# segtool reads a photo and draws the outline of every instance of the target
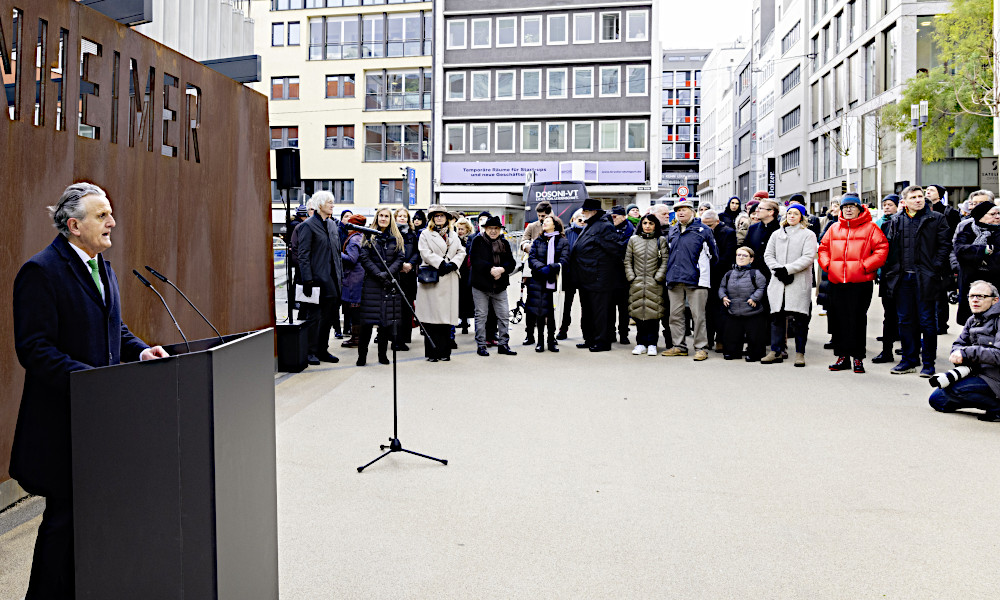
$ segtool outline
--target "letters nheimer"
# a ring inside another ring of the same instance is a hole
[[[160,68],[161,89],[157,91],[157,65],[140,65],[136,58],[123,56],[117,50],[106,53],[101,41],[87,38],[94,33],[69,30],[20,8],[0,13],[0,67],[5,89],[5,121],[20,121],[26,117],[38,127],[49,126],[61,131],[76,129],[78,135],[114,145],[122,142],[119,134],[122,85],[128,86],[128,117],[127,146],[153,152],[158,128],[161,155],[178,158],[178,147],[183,148],[183,160],[201,163],[198,134],[201,124],[202,90],[196,83],[184,82]],[[83,135],[73,122],[67,127],[66,90],[64,75],[80,74],[79,124],[91,128],[93,135]],[[35,106],[22,107],[22,88],[26,84],[35,88]],[[110,70],[110,90],[104,90],[92,75],[103,72],[105,81]],[[35,55],[38,67],[27,67],[21,57]],[[53,124],[45,123],[52,104],[58,107]],[[79,51],[84,40],[96,47],[93,53]],[[79,57],[79,69],[70,68],[69,56]],[[184,119],[180,125],[176,122],[182,107]],[[142,70],[146,71],[144,87],[140,87]],[[158,96],[162,117],[156,119]],[[5,88],[13,84],[13,95]],[[140,90],[145,90],[141,101],[138,95]]]

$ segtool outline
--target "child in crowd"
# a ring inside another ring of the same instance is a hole
[[[736,252],[736,266],[724,275],[719,288],[719,296],[727,311],[723,354],[726,360],[734,360],[744,355],[743,348],[746,342],[746,362],[759,361],[763,355],[766,341],[767,316],[762,303],[766,292],[767,282],[764,276],[757,270],[751,267],[755,252],[747,246],[740,246]]]

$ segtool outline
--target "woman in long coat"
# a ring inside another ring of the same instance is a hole
[[[341,256],[343,267],[342,294],[341,298],[344,321],[345,332],[349,330],[350,338],[342,343],[342,347],[352,348],[358,345],[359,326],[358,315],[362,294],[362,286],[365,275],[360,259],[363,237],[361,233],[348,230],[348,235],[344,238]],[[355,225],[364,226],[367,219],[362,215],[351,215],[347,221]]]
[[[637,356],[645,353],[649,356],[656,356],[658,352],[657,346],[659,322],[665,314],[663,294],[668,255],[667,238],[662,236],[662,230],[659,220],[653,215],[646,215],[641,220],[635,234],[628,241],[624,263],[625,274],[629,284],[629,315],[635,320],[637,344],[632,353]]]
[[[469,262],[467,259],[462,261],[459,272],[461,284],[459,299],[459,314],[461,321],[461,334],[468,334],[469,320],[475,318],[475,307],[473,299]],[[469,251],[469,239],[474,231],[472,224],[466,217],[462,217],[456,221],[456,231],[463,246]]]
[[[792,204],[788,209],[779,229],[772,234],[766,246],[764,261],[773,275],[767,287],[767,295],[772,315],[771,338],[771,351],[760,361],[765,364],[782,362],[782,354],[785,346],[786,332],[789,325],[794,333],[796,349],[795,367],[805,367],[804,355],[812,307],[811,300],[813,279],[812,267],[817,255],[818,243],[815,235],[808,227],[806,208],[799,204]]]
[[[414,230],[409,211],[404,206],[395,211],[394,216],[397,227],[403,238],[405,247],[404,254],[404,262],[398,278],[405,294],[406,300],[412,309],[416,298],[417,290],[417,282],[416,275],[420,260],[418,246],[418,235]],[[404,309],[401,322],[397,329],[396,338],[393,342],[394,349],[400,351],[409,351],[408,345],[412,339],[412,317],[409,311]]]
[[[536,353],[545,351],[543,335],[547,324],[548,330],[547,344],[550,351],[559,352],[556,340],[555,314],[553,300],[559,274],[568,263],[570,250],[569,243],[564,236],[564,228],[560,218],[550,214],[542,221],[542,234],[532,242],[529,252],[528,259],[532,275],[527,284],[527,297],[525,305],[526,311],[534,316],[537,329]]]
[[[428,361],[450,360],[451,349],[450,328],[460,320],[458,306],[460,283],[458,270],[466,255],[466,250],[455,231],[450,227],[448,211],[442,205],[431,205],[427,212],[429,223],[420,235],[418,245],[422,265],[437,269],[439,277],[437,283],[423,283],[418,281],[418,291],[416,303],[416,313],[425,330],[425,355]]]
[[[389,364],[387,353],[388,344],[402,318],[402,298],[392,277],[398,277],[404,261],[405,242],[396,225],[390,208],[382,208],[377,213],[374,220],[375,228],[382,232],[377,236],[367,236],[362,246],[360,261],[365,273],[359,317],[359,338],[357,366],[365,366],[373,328],[376,324],[379,328],[377,339],[378,357],[380,364]]]

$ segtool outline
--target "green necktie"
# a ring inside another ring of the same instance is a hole
[[[104,291],[99,272],[97,260],[95,259],[91,259],[86,262],[89,266],[91,271],[91,275],[99,292],[103,301],[104,298]]]

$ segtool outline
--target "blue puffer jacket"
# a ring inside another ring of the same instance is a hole
[[[672,225],[667,235],[669,254],[666,277],[666,285],[678,283],[707,288],[711,288],[711,265],[717,261],[717,251],[712,230],[701,223],[700,219],[695,218],[682,232],[680,224]]]

